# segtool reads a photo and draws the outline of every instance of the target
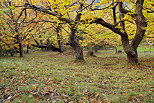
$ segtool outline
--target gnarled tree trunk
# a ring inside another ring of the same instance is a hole
[[[82,13],[81,14],[82,10],[84,4],[81,2],[80,1],[79,11],[81,12],[77,12],[77,14],[75,18],[76,23],[72,24],[70,24],[71,28],[70,27],[71,33],[69,36],[69,41],[71,45],[75,52],[75,56],[76,60],[82,60],[83,62],[84,59],[83,54],[83,50],[80,44],[79,43],[79,39],[76,35],[77,31],[77,27],[80,22],[81,17]]]
[[[136,3],[136,14],[131,17],[134,17],[135,18],[136,26],[137,28],[135,36],[131,43],[129,45],[129,40],[127,35],[122,35],[121,36],[123,46],[124,50],[127,55],[127,59],[129,64],[136,64],[134,65],[138,64],[138,56],[137,49],[139,45],[142,40],[146,30],[144,29],[147,25],[147,23],[142,11],[143,7],[144,0],[137,0]],[[118,10],[122,13],[122,12],[125,13],[123,10],[122,6],[122,2],[119,2],[119,6],[120,4],[119,9],[121,10]],[[122,26],[125,33],[126,34],[124,25],[124,22],[122,22],[121,25]],[[122,17],[123,17],[123,13],[122,15],[121,13]]]
[[[79,41],[76,35],[77,29],[76,30],[73,26],[70,30],[71,30],[71,35],[70,33],[69,40],[70,46],[74,49],[75,53],[75,56],[76,60],[84,60],[83,54],[83,50],[80,44],[79,45]]]
[[[127,59],[129,64],[138,64],[138,57],[137,50],[134,50],[133,53],[127,53]]]

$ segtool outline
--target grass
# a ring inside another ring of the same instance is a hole
[[[10,57],[0,58],[0,100],[6,103],[42,103],[46,102],[61,103],[153,103],[153,75],[152,77],[154,66],[154,53],[140,53],[140,61],[141,65],[136,67],[127,67],[126,63],[125,54],[123,53],[116,54],[112,52],[102,52],[95,54],[99,57],[86,57],[86,62],[74,62],[74,57],[68,52],[61,54],[54,52],[33,52],[35,53],[24,55],[26,56],[22,58],[16,57]]]

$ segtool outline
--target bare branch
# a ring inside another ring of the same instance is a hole
[[[136,24],[132,21],[128,20],[122,20],[118,22],[114,25],[115,27],[121,22],[127,21],[133,24]]]
[[[118,2],[112,2],[109,6],[102,8],[98,9],[100,8],[96,8],[92,9],[93,8],[89,9],[93,11],[97,10],[101,10],[106,9],[112,7],[113,8],[117,6],[118,4]]]
[[[16,21],[18,22],[19,19],[22,15],[24,11],[25,13],[25,17],[22,21],[23,23],[26,18],[27,14],[26,13],[26,9],[24,8],[21,12]]]
[[[83,8],[82,9],[81,11],[88,8],[89,7],[91,7],[95,1],[96,0],[93,0],[91,3]]]
[[[122,29],[117,28],[113,25],[109,23],[108,23],[101,18],[98,18],[94,20],[90,23],[94,23],[99,24],[111,30],[115,33],[119,34],[121,36],[126,36],[128,35],[120,30]]]
[[[75,21],[71,19],[67,18],[63,18],[61,14],[60,16],[57,12],[51,12],[47,9],[41,8],[42,7],[37,7],[37,6],[26,3],[25,2],[25,7],[26,9],[30,9],[37,10],[50,15],[55,16],[60,20],[67,23],[71,23],[74,22],[75,24]]]

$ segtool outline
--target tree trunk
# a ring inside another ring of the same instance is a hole
[[[16,37],[15,37],[17,41],[16,43],[19,45],[19,53],[20,57],[23,57],[23,48],[21,43],[21,39],[19,35],[20,34],[16,35]],[[18,32],[17,30],[16,32]]]
[[[59,33],[61,33],[61,29],[60,26],[57,26],[56,30],[57,34],[58,43],[60,51],[63,52],[64,51],[63,46],[63,44],[61,40],[62,40],[61,34]]]
[[[27,48],[26,53],[29,53],[29,44],[27,44]]]
[[[60,51],[63,52],[64,50],[63,45],[61,41],[62,40],[58,40],[58,43]]]
[[[115,5],[112,9],[113,13],[113,17],[114,25],[117,23],[116,14],[116,7]],[[111,1],[114,2],[114,0]]]
[[[74,49],[75,51],[76,56],[76,60],[84,60],[82,47],[80,45],[76,44],[74,45],[76,45]]]
[[[113,17],[114,25],[117,23],[116,10],[117,5],[116,7],[115,5],[112,9],[113,13]],[[114,0],[111,1],[114,2]]]
[[[19,44],[19,51],[20,57],[23,57],[23,47],[21,43],[17,43]]]
[[[116,6],[112,8],[113,12],[113,17],[114,25],[117,23],[116,16]]]
[[[130,64],[137,65],[138,63],[138,57],[137,48],[143,38],[143,37],[145,33],[145,29],[143,28],[147,26],[147,24],[146,20],[142,12],[144,0],[137,0],[136,3],[136,15],[134,16],[136,24],[137,30],[136,29],[136,34],[134,38],[131,43],[130,45],[129,42],[128,35],[125,35],[121,36],[123,46],[124,50],[127,55],[128,63]],[[120,14],[120,18],[123,18],[124,16],[124,14],[122,12],[123,7],[122,6],[123,2],[119,2],[119,8]],[[120,24],[122,28],[123,29],[125,34],[127,34],[125,30],[125,25],[123,20]]]
[[[139,45],[142,40],[146,30],[145,31],[145,27],[147,27],[147,23],[146,19],[143,14],[142,9],[143,11],[143,6],[144,0],[137,0],[136,3],[136,17],[135,18],[137,19],[135,19],[137,30],[136,29],[136,34],[133,40],[132,39],[132,43],[130,44],[132,48],[134,48],[135,55],[131,56],[129,56],[128,60],[130,61],[128,62],[132,64],[133,63],[137,64],[138,62],[138,60],[137,49]]]
[[[126,33],[125,26],[125,21],[123,21],[124,15],[124,13],[122,13],[123,3],[124,2],[119,2],[119,18],[121,22],[120,21],[120,26],[121,26],[123,31]]]
[[[128,64],[134,65],[138,64],[138,59],[137,50],[135,49],[134,51],[133,47],[129,44],[128,34],[126,33],[125,26],[125,22],[121,20],[124,18],[124,13],[122,13],[123,3],[124,2],[119,2],[119,17],[121,22],[120,23],[120,27],[121,25],[123,32],[124,30],[125,36],[124,35],[121,37],[122,43],[124,50],[127,55],[127,60]]]
[[[128,64],[135,65],[139,64],[138,63],[138,57],[137,50],[132,50],[134,51],[129,51],[127,54],[127,58]]]
[[[3,56],[5,55],[4,50],[0,45],[0,55]]]
[[[121,36],[122,43],[124,51],[127,55],[127,58],[128,64],[135,65],[139,64],[138,63],[138,57],[137,48],[135,48],[131,45],[129,43],[128,35],[124,35],[126,36]]]
[[[77,29],[76,30],[73,26],[71,29],[71,33],[69,37],[70,46],[74,49],[75,53],[75,56],[76,60],[84,60],[82,47],[81,46],[79,43],[79,41],[75,33],[76,33]]]

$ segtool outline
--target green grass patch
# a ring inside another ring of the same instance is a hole
[[[116,54],[113,52],[102,52],[96,53],[97,57],[91,58],[93,57],[86,57],[84,63],[80,62],[74,62],[74,56],[70,55],[71,54],[65,53],[61,54],[53,52],[38,52],[31,54],[27,55],[23,58],[16,57],[12,57],[0,58],[0,97],[4,102],[8,103],[41,103],[45,102],[66,103],[101,103],[152,103],[153,89],[153,78],[152,73],[153,75],[154,53],[140,53],[139,58],[140,56],[140,61],[141,65],[136,67],[127,67],[125,53]]]

